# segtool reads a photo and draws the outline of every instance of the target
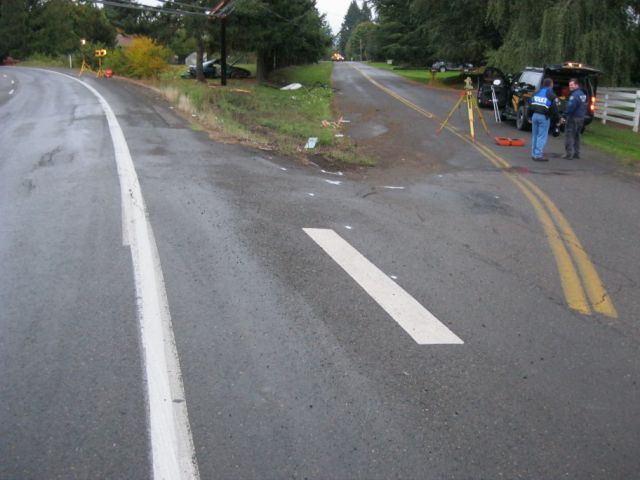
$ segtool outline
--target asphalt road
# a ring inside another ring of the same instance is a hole
[[[213,142],[161,101],[126,82],[83,77],[115,114],[137,173],[144,204],[122,160],[126,152],[111,140],[117,133],[95,94],[70,77],[26,68],[0,69],[0,479],[151,478],[179,426],[179,409],[186,406],[199,478],[628,479],[640,472],[639,299],[639,183],[610,160],[587,149],[581,162],[532,165],[526,149],[491,154],[446,130],[436,135],[437,117],[447,113],[457,98],[360,65],[346,64],[336,67],[337,107],[350,116],[348,133],[365,145],[386,145],[395,137],[400,168],[392,169],[393,148],[381,169],[341,174],[297,164],[261,151]],[[155,327],[139,327],[149,311],[147,285],[159,302],[160,333],[174,335],[159,348],[170,359],[174,340],[181,374],[169,362],[171,397],[161,397],[160,410],[168,404],[171,429],[155,435],[156,412],[155,372],[164,375],[146,338]],[[616,312],[605,311],[586,294],[588,312],[580,312],[566,295],[573,268],[584,292],[595,282],[580,267],[576,239]],[[427,321],[464,342],[443,342],[428,328],[419,344],[410,333]],[[553,222],[550,227],[526,192],[532,192]],[[456,114],[451,123],[462,130],[466,121]],[[562,262],[562,247],[571,255],[571,268]],[[139,273],[146,265],[154,272],[149,281]],[[573,236],[562,230],[562,217],[571,225]],[[512,126],[491,127],[513,135]],[[175,394],[178,383],[184,387],[183,398]],[[319,230],[328,243],[312,238]],[[559,139],[549,149],[561,153]]]

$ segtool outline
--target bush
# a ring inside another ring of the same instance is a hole
[[[126,75],[127,71],[127,60],[123,48],[118,47],[109,51],[103,62],[103,67],[106,69],[111,69],[115,75]]]
[[[131,45],[125,49],[124,54],[126,61],[126,74],[133,77],[140,78],[156,78],[163,72],[169,68],[168,64],[169,60],[173,57],[173,53],[168,48],[155,44],[153,40],[147,37],[141,36],[135,36]]]

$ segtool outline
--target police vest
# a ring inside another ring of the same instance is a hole
[[[547,93],[549,90],[548,86],[533,94],[530,104],[530,108],[533,113],[539,113],[545,115],[549,118],[550,112],[550,108],[553,102],[547,97]]]
[[[550,88],[543,88],[534,94],[531,100],[531,105],[539,108],[534,108],[534,111],[548,111],[552,104],[552,101],[547,97],[547,93]]]

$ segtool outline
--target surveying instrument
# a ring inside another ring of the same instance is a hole
[[[81,76],[85,71],[89,71],[92,72],[92,68],[91,67],[86,61],[86,55],[85,51],[86,41],[84,38],[80,40],[81,45],[82,57],[82,62],[80,71],[79,76]]]
[[[105,76],[105,73],[102,67],[102,63],[101,63],[103,56],[104,58],[107,54],[107,50],[105,49],[96,49],[95,51],[95,55],[98,59],[98,61],[99,67],[97,72],[96,73],[96,77],[100,78]]]
[[[491,90],[492,103],[494,111],[494,115],[496,123],[501,123],[501,115],[499,107],[499,103],[496,92],[496,86],[500,84],[500,80],[494,80],[490,88]]]
[[[475,143],[474,115],[473,112],[476,111],[478,116],[485,131],[489,136],[490,132],[473,94],[474,87],[471,78],[468,76],[465,80],[465,86],[463,92],[461,92],[460,97],[453,108],[437,130],[439,134],[447,124],[454,113],[461,105],[463,101],[466,101],[468,117],[471,140]]]

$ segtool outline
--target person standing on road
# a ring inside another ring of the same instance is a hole
[[[569,82],[569,88],[571,92],[563,116],[562,121],[566,123],[565,130],[565,154],[561,157],[569,160],[580,158],[580,138],[584,123],[584,119],[587,112],[587,95],[580,87],[579,81],[573,77]]]
[[[530,112],[532,112],[532,160],[541,162],[549,160],[544,155],[544,149],[548,139],[549,128],[552,121],[555,126],[559,120],[558,105],[558,100],[553,90],[553,81],[549,78],[544,78],[541,89],[533,94],[530,105]]]

